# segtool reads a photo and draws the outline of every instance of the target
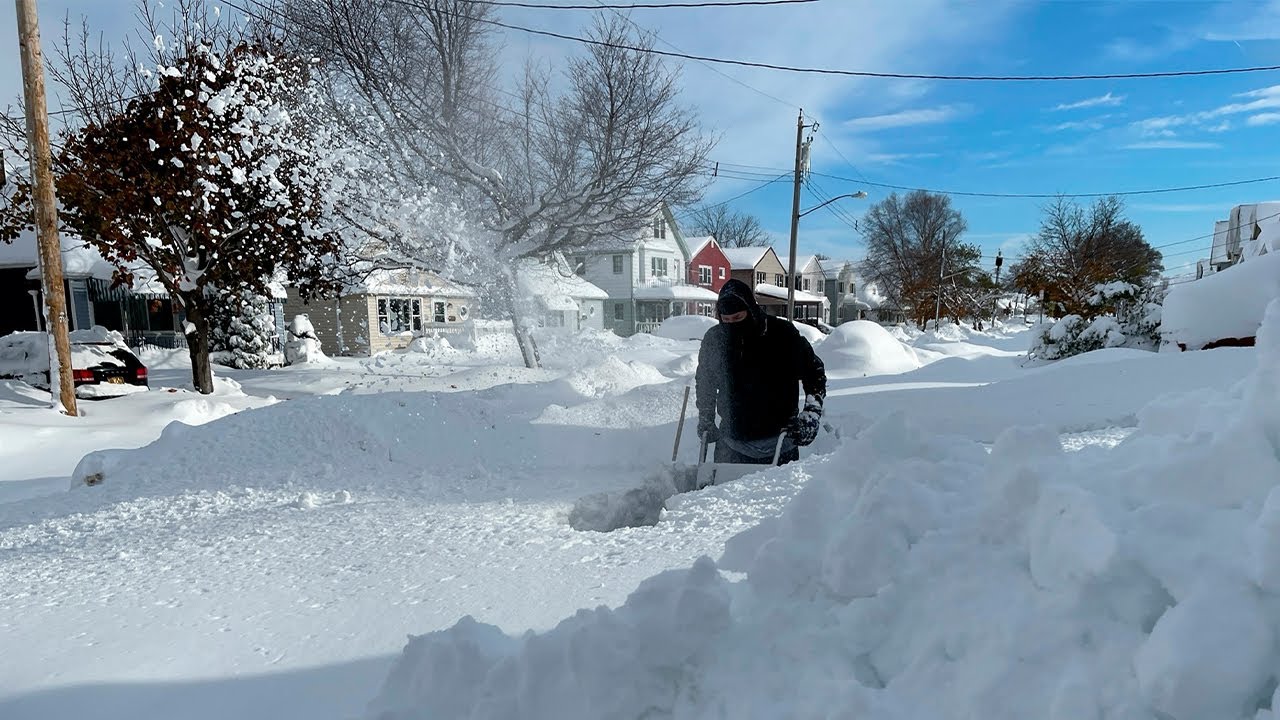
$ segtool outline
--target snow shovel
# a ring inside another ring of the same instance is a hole
[[[697,465],[682,464],[677,461],[690,390],[686,385],[670,465],[663,468],[640,487],[629,490],[594,494],[579,499],[570,512],[569,523],[574,529],[606,532],[625,527],[656,526],[667,499],[676,494],[702,489],[708,486],[734,480],[768,467],[762,464],[706,463],[708,441],[704,435],[701,442]],[[772,464],[777,465],[784,438],[779,436]]]

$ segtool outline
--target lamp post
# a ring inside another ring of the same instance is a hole
[[[845,198],[862,199],[868,196],[866,192],[861,190],[853,193],[844,194],[833,197],[805,211],[800,211],[797,198],[793,208],[792,231],[788,264],[788,298],[787,313],[788,319],[795,321],[794,299],[796,280],[796,267],[798,224],[799,219],[838,200]]]

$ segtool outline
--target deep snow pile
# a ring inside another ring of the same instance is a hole
[[[881,325],[868,321],[854,321],[837,326],[831,335],[814,348],[825,364],[828,378],[844,378],[899,373],[919,368],[921,364],[911,349],[895,338]]]
[[[654,334],[664,338],[683,341],[690,340],[700,340],[708,329],[718,324],[717,320],[710,317],[698,315],[682,315],[669,318],[662,322]]]
[[[1280,252],[1272,252],[1236,265],[1193,282],[1186,282],[1172,287],[1164,301],[1160,334],[1167,347],[1175,348],[1180,344],[1193,351],[1217,340],[1254,337],[1269,302],[1280,297]]]
[[[832,454],[805,462],[813,477],[781,515],[731,539],[718,568],[746,573],[745,581],[729,582],[709,558],[645,581],[621,608],[581,610],[549,632],[514,638],[466,618],[451,629],[413,638],[369,710],[369,718],[676,718],[871,717],[883,720],[931,717],[1074,720],[1078,718],[1270,720],[1276,697],[1280,600],[1280,301],[1269,308],[1254,372],[1227,394],[1201,392],[1161,399],[1140,413],[1138,431],[1114,448],[1064,454],[1056,434],[1041,428],[1011,428],[987,451],[977,443],[918,431],[897,415],[882,420]]]

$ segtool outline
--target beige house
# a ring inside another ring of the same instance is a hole
[[[411,269],[373,271],[363,282],[347,286],[336,297],[315,298],[304,304],[294,288],[289,288],[284,310],[287,319],[302,313],[308,315],[326,355],[369,356],[385,351],[406,349],[419,336],[443,336],[452,340],[469,338],[473,330],[471,320],[477,312],[476,293],[431,271]]]

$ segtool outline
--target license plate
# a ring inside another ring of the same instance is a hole
[[[107,378],[107,382],[113,384],[124,384],[124,378],[116,376]]]

